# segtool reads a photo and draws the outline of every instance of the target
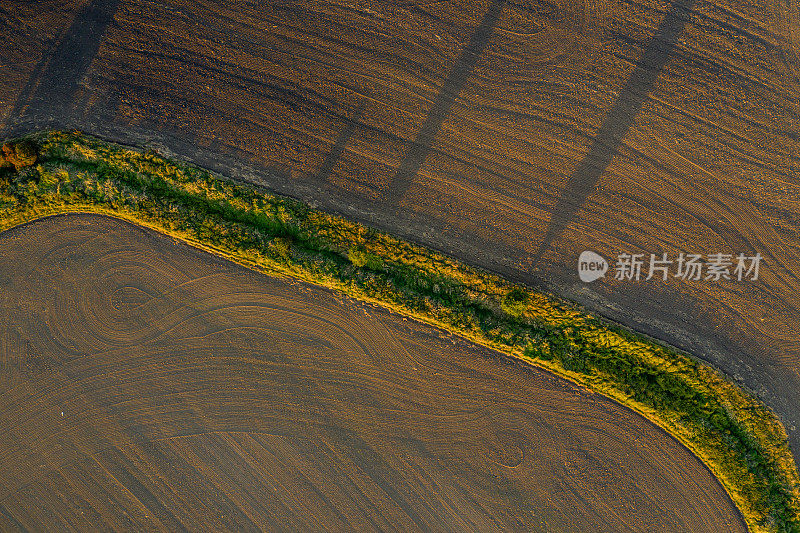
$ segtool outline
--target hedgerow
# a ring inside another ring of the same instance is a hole
[[[246,265],[274,274],[288,275],[375,302],[545,368],[613,398],[648,417],[683,442],[707,464],[726,488],[753,531],[800,532],[800,483],[783,426],[769,408],[714,369],[685,354],[614,324],[556,297],[522,286],[378,231],[243,183],[235,182],[187,164],[168,160],[153,152],[124,148],[76,133],[44,132],[5,144],[13,160],[0,168],[0,230],[44,216],[70,212],[96,212],[118,217],[162,231]]]

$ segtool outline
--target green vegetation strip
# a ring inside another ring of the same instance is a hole
[[[800,480],[788,447],[786,431],[770,409],[715,370],[689,356],[620,327],[556,297],[521,286],[362,225],[312,209],[306,205],[149,152],[136,151],[76,133],[45,132],[6,143],[0,155],[0,230],[53,214],[73,212],[103,213],[150,227],[269,274],[289,276],[339,290],[359,299],[375,302],[546,369],[613,398],[648,417],[684,443],[710,467],[739,507],[752,531],[800,531]]]

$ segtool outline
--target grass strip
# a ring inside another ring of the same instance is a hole
[[[49,215],[76,212],[100,213],[125,219],[172,236],[271,275],[288,276],[338,290],[356,298],[374,302],[544,368],[612,398],[646,416],[689,447],[721,481],[753,532],[800,532],[800,479],[789,448],[786,431],[772,410],[716,370],[689,355],[624,328],[554,296],[523,286],[360,224],[310,208],[304,204],[156,154],[111,144],[79,133],[41,132],[6,143],[0,157],[0,231]]]

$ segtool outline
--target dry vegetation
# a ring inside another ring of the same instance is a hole
[[[36,161],[37,155],[35,145],[29,141],[22,141],[14,143],[3,143],[0,153],[0,169],[7,167],[12,167],[17,170],[32,166]]]
[[[18,172],[4,171],[7,182],[0,197],[3,229],[50,214],[77,211],[108,213],[152,227],[256,268],[285,274],[341,290],[356,297],[376,302],[553,371],[610,396],[639,411],[687,444],[716,473],[754,531],[797,531],[800,526],[800,485],[783,427],[768,408],[703,363],[605,321],[554,297],[522,287],[367,227],[322,213],[298,202],[271,195],[189,166],[168,161],[153,153],[128,150],[77,134],[47,133],[30,138],[40,146],[39,164]]]

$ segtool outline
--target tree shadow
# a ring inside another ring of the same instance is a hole
[[[423,125],[408,150],[387,188],[386,197],[387,205],[395,205],[395,210],[399,209],[399,204],[413,183],[432,146],[445,118],[449,115],[451,108],[472,72],[498,23],[505,0],[493,0],[489,8],[467,44],[461,52],[440,90],[434,103],[431,108]]]
[[[569,224],[574,220],[577,212],[584,204],[607,169],[664,67],[672,55],[694,4],[696,0],[672,0],[669,9],[643,53],[634,70],[621,90],[617,99],[601,125],[588,152],[575,170],[552,211],[551,218],[543,240],[533,258],[534,263],[538,262],[554,241],[561,237]]]
[[[345,128],[341,131],[329,153],[328,153],[317,171],[316,177],[319,183],[323,183],[327,182],[331,175],[334,167],[342,156],[348,143],[360,124],[360,120],[366,106],[366,100],[362,100],[358,107],[355,110],[350,118],[345,118],[346,122]]]
[[[59,43],[37,65],[31,78],[22,90],[9,116],[9,121],[24,122],[33,116],[43,117],[46,122],[54,122],[59,115],[63,115],[79,90],[81,80],[88,70],[99,49],[106,29],[112,22],[121,0],[93,0],[81,9]],[[7,132],[12,127],[7,123],[5,128]]]

